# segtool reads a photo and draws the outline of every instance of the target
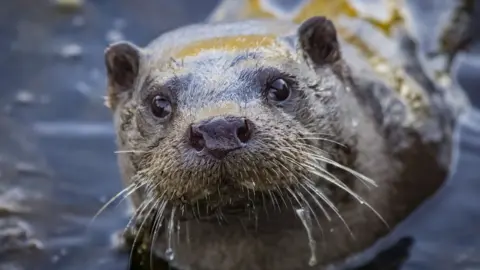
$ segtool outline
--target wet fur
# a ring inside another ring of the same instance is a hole
[[[429,118],[419,119],[415,126],[406,125],[405,120],[410,109],[394,92],[379,81],[356,71],[340,56],[341,51],[314,55],[297,48],[297,26],[277,21],[248,21],[246,22],[189,26],[165,34],[145,48],[123,51],[107,51],[107,66],[111,64],[108,57],[139,55],[139,69],[126,70],[136,74],[130,88],[115,85],[115,70],[110,73],[108,105],[112,108],[118,141],[120,169],[126,185],[140,187],[130,194],[140,222],[145,215],[151,218],[144,227],[156,231],[139,240],[149,247],[152,241],[153,252],[162,258],[172,231],[169,227],[170,212],[175,208],[176,218],[182,219],[179,232],[173,232],[175,256],[171,264],[181,269],[204,270],[309,269],[310,252],[306,231],[293,209],[300,207],[312,209],[319,225],[313,220],[313,233],[317,243],[316,256],[319,262],[312,270],[341,259],[370,245],[405,217],[443,182],[448,172],[447,164],[450,159],[452,116],[446,105],[437,97],[430,102]],[[186,129],[202,115],[207,117],[213,112],[245,116],[255,123],[254,141],[243,151],[235,152],[223,162],[198,157],[186,143]],[[272,33],[282,37],[281,44],[274,48],[235,52],[213,51],[179,60],[171,58],[173,49],[197,40],[216,36],[252,34]],[[266,102],[261,94],[265,81],[276,69],[296,78],[293,96],[285,105],[279,106]],[[198,200],[219,208],[234,202],[251,202],[255,206],[239,216],[215,214],[215,220],[197,221],[203,212],[196,210]],[[151,116],[147,105],[152,93],[165,93],[173,100],[174,113],[169,121],[161,122]],[[327,170],[366,202],[362,204],[350,194],[312,172],[312,162]],[[340,212],[340,217],[326,204],[322,203],[331,221],[314,201],[321,199],[305,191],[306,178],[314,182],[317,189],[324,193]],[[370,185],[345,170],[314,158],[312,154],[322,155],[375,181],[377,186]],[[440,135],[434,138],[425,135],[428,128]],[[156,210],[162,222],[152,223]],[[250,198],[256,194],[263,197],[258,200],[263,206]],[[393,118],[391,108],[402,108]],[[209,114],[200,113],[206,108],[211,108]],[[240,106],[228,106],[233,102]],[[128,85],[128,80],[119,82]],[[153,202],[145,207],[145,202]]]

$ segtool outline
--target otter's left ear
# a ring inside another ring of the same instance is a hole
[[[113,109],[117,103],[118,100],[121,95],[132,91],[139,72],[142,55],[141,49],[130,42],[122,41],[110,45],[105,50],[104,57],[108,80],[108,93],[106,104],[109,108]]]
[[[325,17],[321,16],[316,16],[308,19],[300,25],[297,31],[299,45],[304,54],[304,56],[309,58],[315,65],[331,64],[341,59],[341,54],[339,44],[337,38],[337,32],[335,27],[331,21]]]

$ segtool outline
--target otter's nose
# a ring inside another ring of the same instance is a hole
[[[250,140],[252,131],[253,124],[249,120],[242,118],[229,116],[231,117],[216,117],[201,121],[201,122],[192,124],[190,130],[190,145],[199,151],[203,151],[217,158],[222,158],[232,151],[242,147]]]

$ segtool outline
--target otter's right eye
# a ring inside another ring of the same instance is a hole
[[[152,112],[156,117],[160,118],[164,118],[168,117],[171,113],[172,112],[172,108],[171,104],[169,100],[161,96],[156,95],[152,100],[151,107]]]

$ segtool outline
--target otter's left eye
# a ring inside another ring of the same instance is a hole
[[[286,81],[282,79],[277,79],[268,85],[268,98],[271,100],[279,102],[286,100],[290,95],[290,88]]]

